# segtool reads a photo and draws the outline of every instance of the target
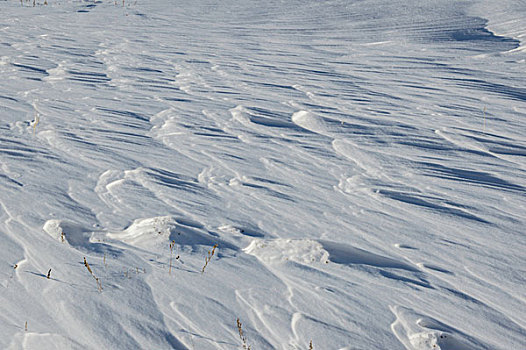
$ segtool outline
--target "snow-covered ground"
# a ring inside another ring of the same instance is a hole
[[[176,0],[77,1],[52,0],[32,2],[0,1],[0,349],[208,349],[310,349],[361,349],[526,350],[526,7],[524,1],[354,0]],[[240,336],[237,319],[241,322],[245,345]]]

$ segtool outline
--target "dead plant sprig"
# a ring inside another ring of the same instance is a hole
[[[210,252],[209,250],[208,253],[206,257],[205,258],[205,265],[203,267],[201,272],[204,273],[205,269],[213,256],[214,256],[216,248],[218,247],[218,244],[215,244]]]
[[[241,339],[243,343],[242,345],[243,349],[250,350],[251,350],[250,344],[249,346],[247,343],[247,341],[242,328],[242,323],[241,323],[239,318],[237,318],[236,323],[237,321],[237,326],[240,338]]]
[[[39,123],[39,116],[37,112],[35,112],[35,117],[33,123],[33,135],[37,134],[36,133],[36,128]],[[35,1],[33,1],[33,6],[35,6]]]
[[[145,268],[133,267],[135,268],[127,267],[123,267],[123,274],[125,278],[131,279],[132,277],[131,273],[135,271],[136,276],[137,275],[141,273],[146,273],[146,269]]]
[[[102,292],[102,285],[99,279],[99,278],[96,277],[93,272],[85,257],[84,258],[84,264],[87,269],[91,275],[96,281],[99,293],[100,292]]]
[[[173,251],[175,246],[175,240],[172,240],[170,243],[169,248],[170,246],[170,252],[169,269],[169,274],[171,274],[172,266],[173,255]]]

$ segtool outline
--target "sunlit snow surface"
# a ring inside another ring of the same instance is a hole
[[[526,6],[523,1],[312,0],[268,1],[143,0],[120,2],[49,0],[47,6],[11,0],[0,2],[0,349],[242,349],[236,318],[240,319],[250,349],[308,349],[311,340],[314,349],[397,349],[494,350],[526,349],[526,49]],[[103,285],[102,293],[83,263],[84,256]],[[219,245],[202,274],[205,258],[215,244]]]

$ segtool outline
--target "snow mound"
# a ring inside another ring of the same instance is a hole
[[[324,240],[298,239],[254,239],[244,250],[245,253],[255,256],[264,263],[275,263],[285,261],[293,261],[305,264],[317,262],[329,263],[329,261],[337,264],[346,265],[366,265],[378,268],[384,268],[399,269],[414,272],[421,272],[418,268],[403,260],[389,257],[381,255],[343,243]]]
[[[265,240],[255,239],[244,250],[245,253],[255,256],[264,263],[277,263],[289,260],[305,264],[320,262],[327,263],[329,255],[320,243],[314,240],[306,239],[285,239]]]
[[[464,350],[487,349],[489,348],[478,340],[464,333],[433,318],[418,313],[411,309],[399,306],[392,306],[391,310],[396,317],[395,321],[391,326],[392,331],[407,349],[414,350],[438,349],[439,350]]]
[[[347,244],[340,243],[322,240],[320,243],[325,250],[329,253],[330,259],[331,262],[347,265],[354,265],[352,264],[367,265],[382,268],[389,268],[400,269],[415,272],[419,270],[410,264],[398,259],[387,257],[373,253],[363,249],[357,248]]]
[[[310,112],[302,110],[294,113],[291,118],[294,123],[302,128],[318,134],[327,134],[327,127],[325,123],[322,118]]]
[[[99,231],[95,231],[76,223],[63,220],[52,219],[47,221],[43,226],[43,230],[54,239],[81,252],[91,254],[96,254],[100,255],[107,254],[110,256],[115,257],[122,255],[122,250],[107,244],[104,241],[104,233]]]
[[[72,246],[76,248],[86,248],[90,246],[90,242],[93,232],[86,228],[74,223],[66,221],[52,219],[54,220],[49,220],[44,224],[43,229],[48,234],[55,239],[63,243],[67,243]]]
[[[140,219],[135,220],[128,228],[121,232],[108,233],[106,237],[113,239],[122,241],[133,246],[137,246],[141,247],[150,245],[160,241],[164,242],[169,240],[171,232],[175,229],[175,220],[167,216],[159,217]]]
[[[153,249],[164,245],[168,246],[169,242],[174,241],[176,245],[193,247],[198,246],[205,246],[210,247],[217,244],[222,248],[237,249],[235,246],[217,237],[217,235],[206,230],[203,225],[190,219],[181,218],[177,218],[170,216],[162,216],[158,217],[146,218],[136,220],[127,228],[120,232],[110,232],[105,237],[123,242],[130,245],[146,249]]]

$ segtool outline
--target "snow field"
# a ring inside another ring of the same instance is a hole
[[[239,317],[251,349],[308,349],[310,340],[316,349],[508,350],[526,348],[526,314],[524,305],[526,156],[524,49],[524,9],[520,1],[390,1],[214,1],[142,2],[64,1],[35,6],[12,0],[0,2],[0,297],[0,349],[242,349],[236,321]],[[102,292],[84,265],[84,257],[102,284]],[[216,243],[218,247],[202,274],[205,259]]]

